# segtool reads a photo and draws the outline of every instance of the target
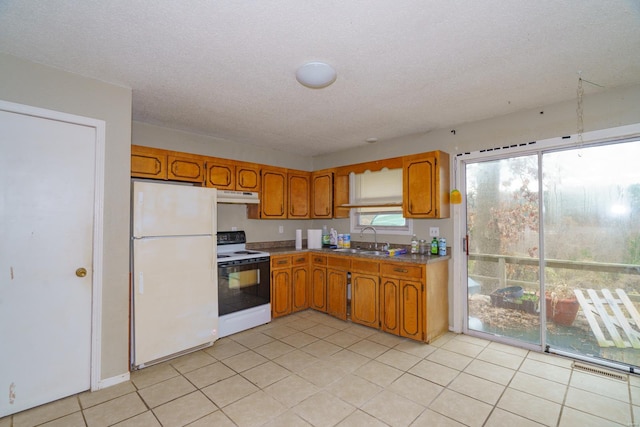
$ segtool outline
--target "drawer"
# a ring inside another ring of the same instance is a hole
[[[378,274],[380,262],[368,259],[360,258],[354,258],[351,262],[351,271],[355,271],[367,273],[371,273]]]
[[[345,270],[350,270],[351,266],[351,258],[349,257],[335,257],[331,256],[333,257],[327,257],[327,265],[330,267]]]
[[[271,256],[271,269],[282,268],[286,268],[291,266],[291,256]]]
[[[306,254],[302,254],[298,255],[294,255],[290,258],[292,258],[292,265],[296,266],[309,264],[308,263],[308,255]]]
[[[420,279],[423,277],[424,266],[420,265],[416,265],[408,263],[382,263],[380,269],[381,267],[381,275],[383,276],[403,278]]]
[[[312,254],[311,256],[311,260],[314,265],[322,265],[326,266],[327,262],[327,257],[326,255]]]

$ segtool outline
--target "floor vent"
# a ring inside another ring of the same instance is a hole
[[[628,375],[622,374],[616,372],[610,371],[597,367],[591,366],[591,365],[574,362],[573,365],[573,369],[582,371],[603,376],[612,379],[614,379],[626,382],[628,381]]]

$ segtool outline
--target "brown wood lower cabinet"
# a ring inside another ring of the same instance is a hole
[[[292,299],[292,312],[297,312],[309,308],[310,304],[309,297],[310,291],[309,258],[308,254],[292,255],[292,290],[293,294]]]
[[[380,260],[362,257],[325,255],[312,253],[271,257],[272,318],[309,308],[324,312],[343,320],[348,319],[347,302],[348,275],[351,274],[351,321],[397,335],[428,343],[448,331],[448,262],[444,261],[427,264],[417,264],[408,262]]]
[[[272,318],[280,317],[292,313],[292,298],[291,261],[291,256],[271,256],[271,306]]]
[[[342,256],[327,256],[327,313],[342,320],[347,320],[347,298],[348,276],[351,266],[351,258]]]
[[[405,337],[426,342],[430,342],[448,330],[448,262],[438,262],[425,265],[393,262],[382,262],[380,266],[381,282],[381,329]]]
[[[400,283],[399,279],[395,279],[387,277],[382,277],[380,281],[380,303],[379,307],[380,311],[380,326],[383,331],[398,335],[399,333],[399,309]]]
[[[327,312],[327,267],[326,269],[327,258],[325,255],[311,254],[311,278],[310,305],[313,309],[324,312]]]
[[[366,326],[380,328],[379,313],[380,302],[379,297],[379,286],[380,280],[378,272],[379,270],[379,261],[375,260],[355,258],[352,260],[351,271],[351,319],[354,323],[358,323]]]
[[[347,272],[331,268],[327,268],[327,313],[342,320],[347,320]]]

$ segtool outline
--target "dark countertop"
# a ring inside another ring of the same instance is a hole
[[[376,259],[392,262],[402,262],[418,264],[429,264],[437,262],[447,261],[451,258],[450,255],[443,256],[435,255],[404,254],[395,256],[369,254],[365,253],[358,253],[338,252],[333,249],[324,248],[320,249],[309,249],[305,248],[301,249],[296,249],[293,247],[275,247],[271,248],[267,247],[263,247],[261,250],[268,252],[272,255],[293,255],[303,253],[321,253],[327,255]]]

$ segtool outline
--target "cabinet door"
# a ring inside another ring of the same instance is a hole
[[[213,187],[224,190],[235,190],[235,182],[236,178],[235,171],[235,164],[231,162],[227,162],[221,159],[207,159],[206,164],[206,178],[205,185],[208,187]]]
[[[167,152],[163,150],[139,146],[131,146],[131,177],[153,178],[167,180]]]
[[[351,280],[351,319],[354,323],[358,323],[367,326],[378,328],[379,326],[378,312],[379,304],[379,277],[376,275],[357,273],[352,273]]]
[[[449,204],[449,157],[447,153],[438,151],[411,156],[407,156],[403,160],[403,213],[405,218],[448,218],[450,213]]]
[[[381,329],[386,332],[392,333],[398,335],[399,333],[399,305],[400,285],[399,280],[385,277],[382,277],[380,287],[380,317]]]
[[[260,192],[260,166],[256,164],[246,163],[236,163],[236,191],[243,191]]]
[[[288,218],[293,219],[306,219],[310,218],[310,173],[302,171],[288,171]]]
[[[261,218],[270,219],[279,219],[286,218],[287,214],[286,210],[287,202],[287,175],[285,169],[273,168],[263,168],[262,173],[262,191],[260,203],[261,209]]]
[[[346,320],[347,306],[347,272],[328,268],[327,271],[327,313],[342,320]]]
[[[203,183],[205,174],[204,167],[204,161],[202,157],[198,156],[190,157],[182,156],[168,155],[168,167],[167,178],[170,180]]]
[[[405,337],[422,341],[424,338],[423,317],[424,313],[423,286],[421,282],[407,281],[400,280],[399,321],[399,335]]]
[[[292,303],[291,268],[281,269],[273,270],[271,274],[271,299],[272,317],[275,318],[283,316],[291,313]]]
[[[309,308],[309,266],[299,266],[292,269],[292,282],[293,293],[292,312],[300,311]]]
[[[318,172],[312,174],[312,218],[332,218],[333,196],[333,187],[332,172]]]
[[[327,312],[326,295],[327,287],[326,276],[327,272],[326,267],[314,266],[312,268],[311,295],[311,307],[316,310],[324,312]]]

